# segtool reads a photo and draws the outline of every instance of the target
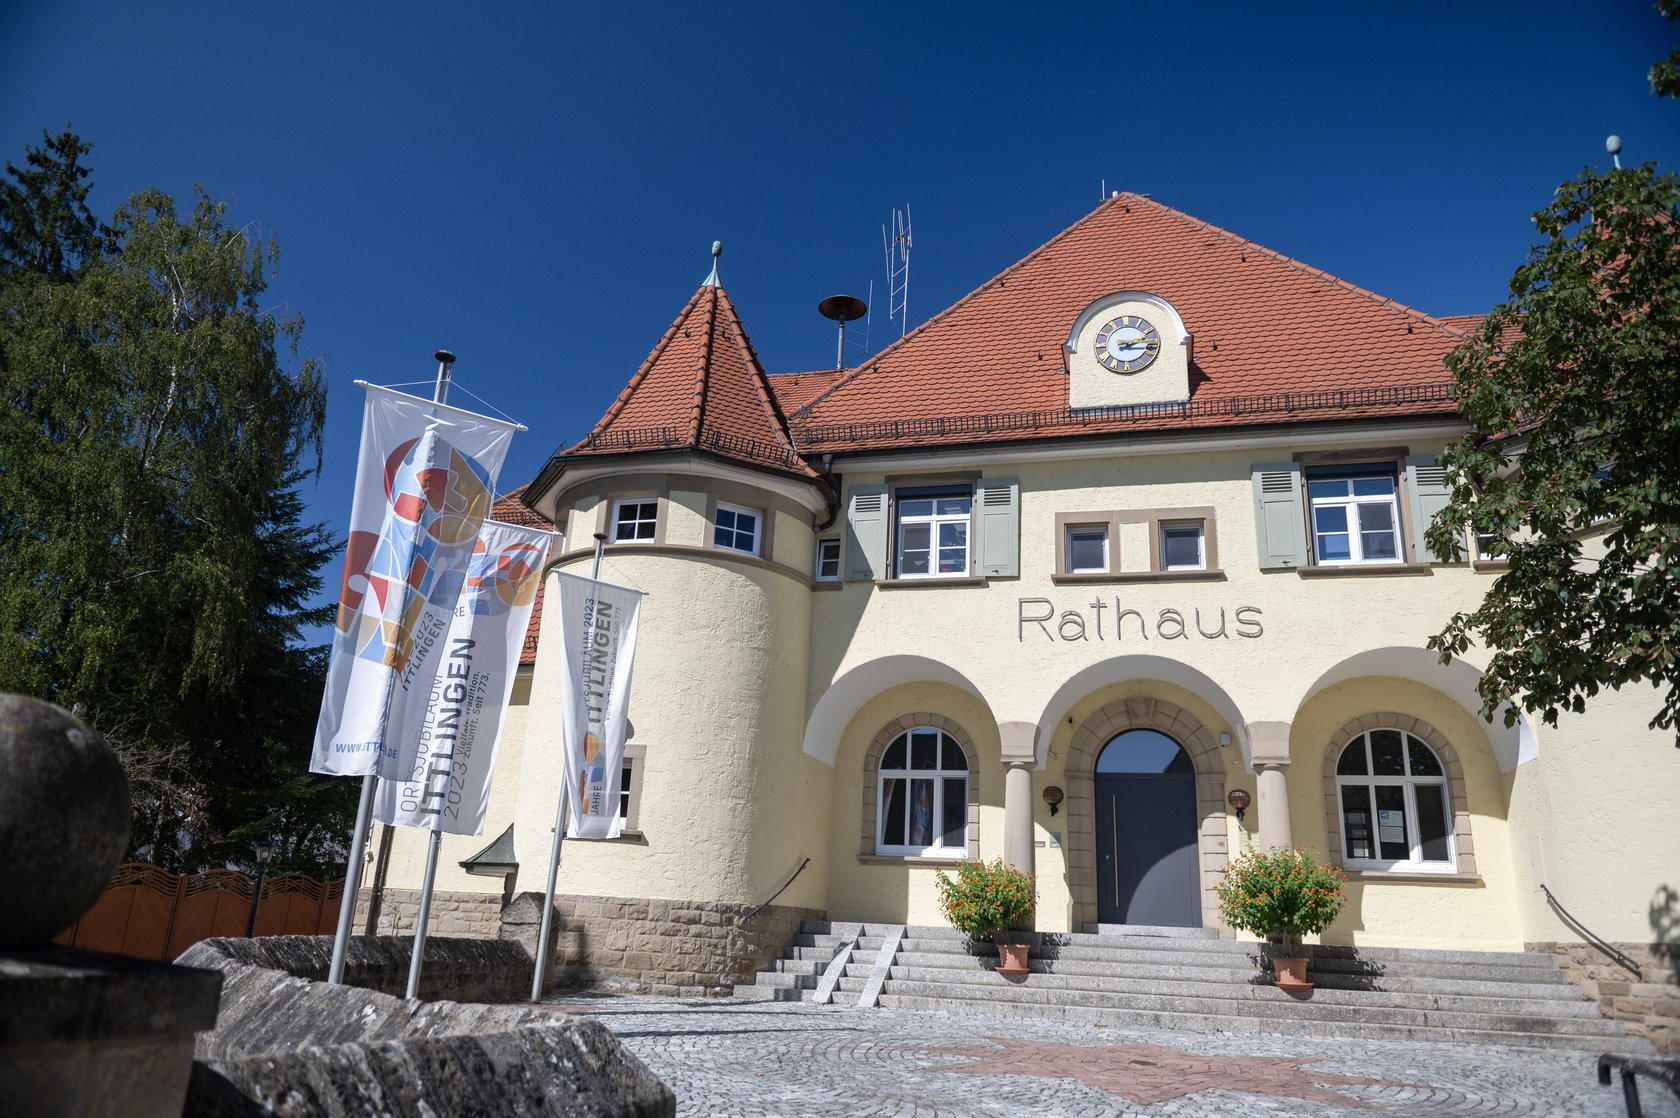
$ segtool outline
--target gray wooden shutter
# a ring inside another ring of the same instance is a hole
[[[1298,463],[1252,466],[1252,478],[1259,563],[1262,569],[1295,568],[1307,565],[1304,504],[1301,469]]]
[[[1446,562],[1444,558],[1435,554],[1428,546],[1424,535],[1431,523],[1446,507],[1450,500],[1451,490],[1444,467],[1438,465],[1434,455],[1408,456],[1405,463],[1410,515],[1416,538],[1414,542],[1415,561],[1425,563]]]
[[[1017,478],[995,478],[978,480],[975,487],[975,500],[979,509],[977,553],[978,557],[978,573],[984,576],[1019,576],[1019,488]]]
[[[885,578],[888,534],[888,495],[886,485],[854,485],[848,491],[845,575],[847,579],[876,580]]]

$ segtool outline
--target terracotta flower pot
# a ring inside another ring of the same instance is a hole
[[[1028,945],[1025,941],[1011,942],[999,938],[997,945],[1000,961],[997,968],[997,973],[1014,976],[1029,974],[1028,959]]]
[[[1276,986],[1286,990],[1302,991],[1313,989],[1312,984],[1306,977],[1308,959],[1301,957],[1273,956],[1271,960],[1276,977]]]

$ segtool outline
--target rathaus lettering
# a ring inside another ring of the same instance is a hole
[[[1228,628],[1226,607],[1182,611],[1176,608],[1160,608],[1152,619],[1138,609],[1124,608],[1118,596],[1111,603],[1098,596],[1082,609],[1058,609],[1049,598],[1018,598],[1018,640],[1024,642],[1028,633],[1035,630],[1051,641],[1137,641],[1189,639],[1194,635],[1207,639],[1227,639],[1231,636],[1253,639],[1263,636],[1260,607],[1244,605],[1231,609]]]

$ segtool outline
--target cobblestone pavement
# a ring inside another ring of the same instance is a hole
[[[1333,1115],[1457,1115],[1614,1116],[1624,1114],[1619,1086],[1597,1085],[1594,1054],[1573,1051],[1275,1036],[1205,1035],[1154,1029],[1078,1026],[1029,1018],[743,1002],[583,994],[551,997],[551,1010],[599,1018],[677,1092],[680,1116],[803,1116],[874,1115],[914,1118],[1033,1115],[1318,1118]],[[1647,1082],[1640,1092],[1650,1118],[1680,1118],[1680,1105]]]

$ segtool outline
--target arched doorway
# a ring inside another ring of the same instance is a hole
[[[1093,777],[1096,813],[1098,919],[1100,923],[1194,927],[1203,926],[1200,892],[1195,768],[1189,754],[1175,739],[1154,729],[1125,730],[1110,740],[1098,756]]]

